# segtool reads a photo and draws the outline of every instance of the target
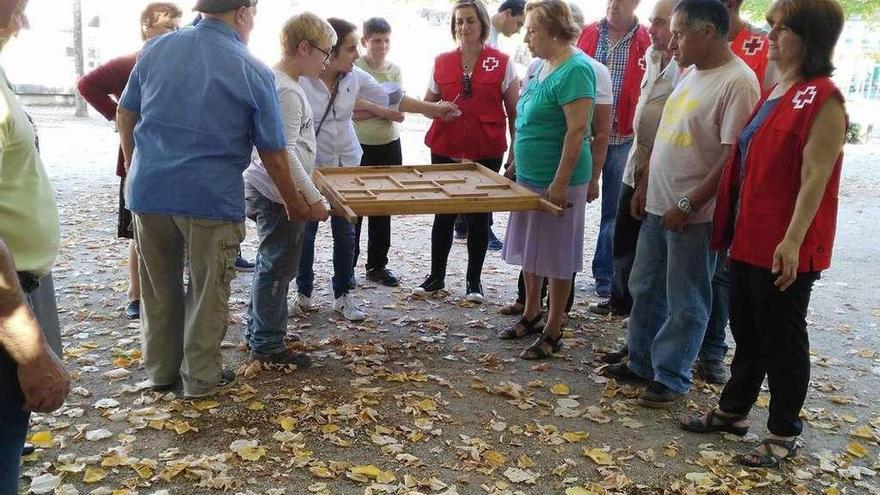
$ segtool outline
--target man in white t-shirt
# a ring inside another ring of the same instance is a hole
[[[628,333],[628,362],[607,367],[606,373],[620,380],[650,383],[638,399],[642,406],[664,408],[689,391],[692,382],[691,367],[698,354],[709,318],[712,300],[711,282],[717,258],[709,247],[716,192],[723,164],[760,95],[757,79],[751,69],[730,50],[727,41],[730,14],[718,0],[682,0],[673,9],[671,50],[677,63],[688,68],[666,102],[649,163],[646,214],[640,231],[635,260],[629,283],[633,301]]]

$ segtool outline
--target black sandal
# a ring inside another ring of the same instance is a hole
[[[719,409],[713,409],[706,414],[694,415],[680,419],[680,424],[681,428],[687,431],[695,433],[704,433],[723,432],[732,434],[738,436],[745,436],[748,431],[748,426],[736,426],[734,424],[747,418],[744,416],[724,416],[717,413]]]
[[[764,468],[777,468],[781,463],[794,457],[798,449],[797,438],[789,440],[784,440],[769,438],[764,438],[755,450],[762,449],[766,452],[762,454],[755,452],[737,455],[736,458],[737,462],[747,467]],[[773,445],[786,449],[787,453],[781,456],[775,454],[770,446]]]
[[[561,333],[555,338],[548,335],[545,331],[526,349],[520,354],[520,358],[527,360],[535,360],[547,358],[560,351],[562,347],[562,335]],[[550,347],[550,351],[546,350],[545,345]]]
[[[502,331],[498,335],[499,339],[507,340],[520,338],[529,335],[537,334],[542,332],[545,324],[541,321],[544,316],[543,312],[539,312],[537,316],[530,320],[523,316],[515,325]]]

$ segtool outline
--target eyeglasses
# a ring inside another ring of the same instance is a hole
[[[319,47],[314,44],[309,43],[311,47],[316,49],[326,56],[325,57],[323,61],[325,63],[326,63],[330,60],[331,56],[331,52],[326,51]]]

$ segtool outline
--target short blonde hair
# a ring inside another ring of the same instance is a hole
[[[287,56],[292,56],[297,52],[299,44],[304,40],[315,47],[323,42],[328,42],[333,47],[337,41],[337,35],[331,24],[322,18],[310,12],[304,12],[288,19],[282,28],[280,37],[281,43],[282,53]]]
[[[537,20],[540,26],[547,30],[550,35],[554,37],[570,43],[576,39],[580,33],[580,27],[576,26],[568,3],[562,0],[534,0],[528,2],[525,9],[526,16],[531,13]]]

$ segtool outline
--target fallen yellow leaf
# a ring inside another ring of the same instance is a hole
[[[296,427],[297,421],[291,417],[284,416],[279,418],[279,423],[283,430],[287,432],[291,431]]]
[[[591,449],[583,448],[583,454],[587,457],[591,459],[598,465],[609,465],[613,464],[613,459],[611,455],[603,450],[596,448]]]
[[[491,450],[484,453],[483,456],[484,461],[488,464],[490,468],[495,469],[500,467],[507,462],[507,457],[503,454],[495,450]]]
[[[550,390],[552,394],[559,396],[564,396],[569,394],[570,390],[569,386],[563,383],[557,383],[552,386]]]
[[[314,466],[309,468],[309,471],[315,476],[321,478],[333,478],[334,476],[330,470],[325,467],[321,466]]]
[[[586,440],[589,436],[589,432],[580,431],[575,432],[566,432],[561,435],[564,439],[570,443],[575,443],[580,442]]]
[[[865,457],[868,453],[867,449],[861,444],[857,442],[852,442],[847,445],[846,452],[856,457],[861,458]]]
[[[265,409],[265,405],[262,403],[258,401],[253,401],[248,404],[247,408],[252,411],[260,411]]]
[[[525,454],[522,454],[517,460],[517,466],[523,469],[526,469],[535,465],[535,462]]]
[[[103,479],[108,475],[107,471],[103,469],[95,467],[87,467],[84,474],[83,483],[94,483]]]
[[[212,400],[204,400],[193,403],[194,408],[201,411],[208,410],[216,408],[220,406],[219,402]]]
[[[54,444],[54,440],[51,432],[47,431],[41,431],[33,434],[28,441],[36,447],[45,448],[50,448]]]
[[[374,465],[359,465],[351,468],[352,473],[366,476],[372,479],[375,479],[383,472]]]

